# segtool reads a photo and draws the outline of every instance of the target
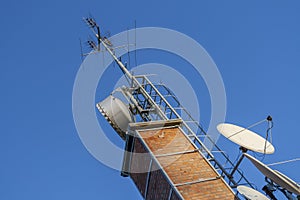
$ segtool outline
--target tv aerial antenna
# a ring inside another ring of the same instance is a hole
[[[107,51],[107,49],[108,47],[113,54],[114,54],[114,50],[124,48],[129,48],[129,46],[133,46],[136,44],[129,44],[118,46],[113,46],[112,42],[107,38],[109,38],[111,34],[110,31],[106,31],[104,35],[101,34],[100,28],[97,23],[95,19],[92,17],[84,17],[83,20],[92,32],[95,37],[96,41],[92,38],[94,37],[89,36],[88,39],[85,44],[88,48],[90,50],[92,50],[92,52],[86,53],[83,52],[83,47],[80,39],[81,56],[82,58],[94,53],[101,52]],[[104,47],[105,45],[105,49],[102,51],[101,48],[101,43]]]

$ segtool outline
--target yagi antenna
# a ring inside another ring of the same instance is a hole
[[[92,37],[89,36],[89,38],[87,42],[86,43],[90,49],[97,51],[98,49],[98,45],[96,44],[92,38]]]
[[[92,28],[96,27],[97,25],[94,19],[92,18],[86,18],[84,19],[89,27]]]
[[[92,31],[96,37],[97,39],[97,50],[100,51],[100,46],[101,40],[100,29],[95,20],[91,17],[86,17],[88,18],[83,18],[84,21]]]
[[[102,37],[100,33],[100,28],[96,22],[92,17],[87,17],[82,19],[84,20],[84,21],[88,26],[94,34],[97,39],[97,45],[91,41],[88,44],[91,48],[100,51],[100,44],[102,44],[104,46],[105,50],[109,52],[124,74],[129,80],[135,79],[132,75],[127,69],[125,65],[117,58],[112,47],[113,46],[111,42],[110,42],[106,36]],[[137,82],[137,80],[133,81],[136,82]]]
[[[94,41],[90,40],[88,40],[87,43],[91,49],[96,50],[98,49],[97,46]]]

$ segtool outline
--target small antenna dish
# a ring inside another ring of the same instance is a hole
[[[233,142],[248,150],[252,151],[266,154],[270,154],[274,153],[275,149],[273,145],[261,136],[246,128],[241,127],[233,124],[226,123],[222,123],[217,126],[217,130],[224,136]]]
[[[295,182],[289,178],[285,175],[277,171],[273,170],[266,165],[261,162],[255,158],[246,153],[244,153],[244,157],[245,156],[254,164],[256,168],[268,178],[278,185],[290,192],[291,192],[297,195],[300,195],[300,186]]]
[[[242,185],[237,187],[238,192],[243,195],[246,199],[253,200],[269,200],[269,198],[268,198],[264,195],[258,191],[252,188],[245,186]]]

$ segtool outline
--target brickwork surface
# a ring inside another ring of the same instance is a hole
[[[136,156],[132,156],[131,164],[131,168],[130,171],[133,172],[130,175],[137,187],[141,194],[144,196],[145,192],[147,177],[147,172],[149,168],[151,158],[150,155],[145,154],[144,156],[140,157]],[[134,148],[133,152],[136,153],[146,153],[147,151],[146,149],[139,140],[140,139],[135,138],[134,143]],[[135,172],[145,172],[143,173],[133,173]]]
[[[164,129],[150,130],[142,130],[138,131],[142,138],[136,138],[134,144],[134,152],[139,152],[139,153],[151,151],[159,162],[157,164],[154,160],[151,167],[152,171],[148,176],[148,173],[131,173],[131,177],[145,198],[147,176],[149,180],[149,185],[147,191],[146,199],[168,199],[171,187],[167,178],[168,176],[184,199],[199,200],[204,199],[209,200],[211,199],[234,200],[234,194],[224,181],[221,179],[211,166],[198,151],[195,152],[183,153],[179,155],[175,153],[193,150],[196,149],[185,136],[179,128],[162,128]],[[150,163],[151,156],[146,154],[142,157],[136,156],[132,156],[131,171],[142,170],[148,171]],[[180,199],[180,195],[176,192],[173,191],[170,198],[175,200]],[[158,165],[161,165],[163,169],[159,169]],[[148,146],[149,150],[147,148],[143,143],[144,143]],[[176,155],[166,155],[171,153]]]

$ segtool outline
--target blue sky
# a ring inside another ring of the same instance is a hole
[[[27,1],[13,0],[0,3],[1,38],[0,53],[1,62],[0,83],[1,99],[0,182],[0,199],[10,200],[23,199],[141,199],[131,180],[121,177],[119,172],[109,168],[99,162],[90,155],[82,144],[77,134],[72,115],[72,91],[75,77],[81,63],[79,41],[88,35],[88,30],[82,22],[82,17],[92,13],[104,30],[109,30],[112,35],[133,27],[136,19],[138,27],[152,26],[170,28],[181,32],[193,38],[205,48],[217,65],[224,81],[227,97],[227,112],[226,121],[247,126],[262,119],[270,114],[274,117],[273,141],[276,151],[274,155],[267,156],[263,162],[270,163],[300,157],[299,136],[298,129],[300,102],[299,86],[300,62],[299,56],[300,52],[299,1],[237,1],[195,1],[187,3],[186,1],[85,1],[43,1],[31,0]],[[291,164],[279,165],[275,167],[300,183],[299,169],[300,162]],[[247,167],[247,178],[256,183],[260,189],[263,185],[263,176],[254,169],[249,161],[244,161],[242,167]],[[218,142],[230,154],[237,153],[237,146],[221,138]],[[139,62],[147,61],[142,58],[138,58]]]

